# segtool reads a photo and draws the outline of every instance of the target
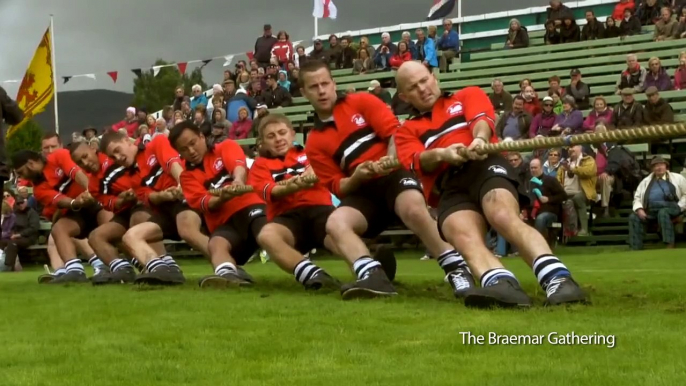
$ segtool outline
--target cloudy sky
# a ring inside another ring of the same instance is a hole
[[[95,73],[98,79],[94,81],[87,78],[73,79],[66,85],[57,84],[60,91],[103,88],[132,92],[132,68],[149,67],[158,57],[172,62],[200,59],[250,51],[264,23],[271,23],[275,31],[286,30],[294,41],[308,39],[313,35],[312,0],[248,0],[0,0],[0,82],[9,79],[21,79],[39,41],[49,23],[49,14],[55,14],[56,63],[58,76],[88,73]],[[424,20],[433,1],[426,0],[335,0],[340,15],[336,21],[326,20],[319,22],[319,32],[323,34]],[[508,10],[515,4],[519,8],[548,4],[546,0],[463,0],[463,15],[471,15]],[[207,84],[220,81],[223,61],[217,60],[205,68],[204,73]],[[115,86],[105,72],[119,70],[119,80]],[[18,84],[3,84],[11,95],[16,95]]]

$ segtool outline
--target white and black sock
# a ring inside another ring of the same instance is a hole
[[[541,287],[545,290],[549,282],[556,277],[570,277],[571,273],[567,268],[556,256],[549,254],[544,254],[535,259],[533,266],[533,270]]]
[[[221,276],[227,274],[236,274],[237,272],[237,267],[232,263],[228,262],[218,265],[215,269],[215,274],[219,276]]]
[[[511,278],[517,280],[513,273],[508,270],[504,268],[496,268],[487,271],[483,274],[480,280],[481,287],[487,287],[496,284],[498,279],[507,278]]]
[[[94,254],[88,259],[88,263],[92,268],[96,269],[100,269],[105,267],[105,264]]]
[[[304,284],[311,278],[318,273],[323,270],[317,266],[310,261],[305,259],[298,263],[295,268],[293,273],[295,277],[300,283]]]
[[[167,267],[167,264],[159,258],[154,258],[149,261],[146,265],[146,269],[149,273],[161,268],[162,267]]]
[[[171,268],[178,270],[180,270],[180,268],[171,255],[165,255],[160,257],[162,261],[166,264]]]
[[[56,276],[62,275],[66,273],[66,268],[60,268],[54,271],[53,275]]]
[[[369,271],[375,268],[381,267],[381,264],[377,261],[373,260],[370,256],[363,256],[356,260],[353,264],[353,268],[357,276],[358,280],[364,279]]]
[[[80,259],[76,258],[70,260],[65,263],[65,268],[66,272],[78,272],[84,274],[85,274],[85,271]]]
[[[131,267],[131,264],[127,261],[123,259],[119,258],[114,260],[110,263],[110,271],[113,272],[123,268]]]
[[[136,257],[135,259],[135,257],[131,259],[131,265],[137,269],[138,271],[142,273],[143,272],[145,268]]]
[[[439,265],[444,271],[447,274],[459,268],[466,268],[467,264],[461,254],[455,250],[449,250],[442,253],[441,255],[437,257],[437,261]]]

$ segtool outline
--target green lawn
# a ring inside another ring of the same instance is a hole
[[[259,282],[253,289],[217,291],[200,290],[194,280],[209,271],[209,266],[198,260],[180,262],[190,280],[184,287],[155,289],[126,286],[94,288],[87,284],[63,288],[36,285],[37,267],[26,273],[0,274],[0,386],[21,385],[393,385],[682,385],[686,376],[686,256],[684,249],[637,252],[569,249],[561,254],[577,279],[590,294],[594,305],[551,309],[542,307],[544,296],[528,267],[518,259],[507,259],[505,264],[517,274],[525,289],[535,297],[536,307],[528,311],[500,310],[481,311],[466,309],[450,292],[435,261],[417,261],[422,252],[404,253],[398,265],[399,296],[393,299],[343,302],[338,294],[306,294],[294,280],[271,264],[251,264],[247,268]],[[615,334],[615,347],[540,345],[465,345],[459,332],[546,335],[552,332],[564,334],[572,332],[579,334]],[[351,277],[341,261],[328,260],[320,262],[330,273],[347,280]]]

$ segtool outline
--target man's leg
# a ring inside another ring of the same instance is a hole
[[[581,231],[577,234],[580,236],[584,236],[588,235],[588,223],[589,217],[587,205],[588,201],[583,191],[576,194],[571,198],[577,213],[579,220]]]
[[[548,232],[553,223],[557,220],[557,216],[553,213],[547,212],[542,212],[537,214],[534,225],[536,229],[540,233],[545,237],[547,237]]]
[[[176,216],[176,227],[179,237],[191,246],[194,250],[201,252],[204,256],[208,257],[209,255],[208,247],[209,239],[202,231],[202,220],[201,215],[190,209],[179,212]],[[166,253],[161,259],[175,272],[181,273],[180,268],[171,255]]]
[[[64,263],[57,250],[54,239],[54,238],[51,232],[48,238],[46,250],[50,261],[50,264],[54,272],[54,275],[57,276],[66,273],[66,269],[64,267]]]
[[[160,256],[157,252],[150,244],[160,242],[164,239],[164,234],[162,226],[158,222],[164,223],[165,219],[160,217],[153,216],[150,221],[142,223],[130,228],[121,239],[126,249],[130,251],[131,255],[138,260],[141,264],[145,266],[146,273],[139,274],[136,279],[135,283],[162,284],[180,284],[185,281],[174,275],[169,267],[162,259],[165,256]],[[167,222],[171,222],[171,226],[176,227],[172,219],[166,219]]]
[[[4,263],[6,271],[14,271],[17,264],[18,256],[20,250],[24,250],[32,245],[32,243],[30,239],[23,237],[17,238],[19,239],[4,240],[0,242],[0,247],[4,249],[5,257],[5,261]]]
[[[229,223],[221,226],[215,230],[210,237],[208,245],[209,255],[210,261],[214,269],[214,275],[204,276],[199,282],[200,288],[221,288],[247,286],[252,285],[252,279],[248,280],[239,270],[238,265],[243,264],[248,260],[250,255],[257,249],[256,244],[253,249],[246,245],[246,235],[250,232],[245,228],[243,233]],[[241,261],[236,260],[240,257],[233,256],[233,252],[248,256],[240,256]],[[247,228],[249,223],[245,223],[241,225]]]
[[[632,212],[629,216],[629,245],[632,250],[643,250],[643,242],[645,234],[645,230],[644,223],[636,213]]]
[[[118,221],[111,221],[100,226],[90,233],[88,240],[93,249],[103,262],[109,266],[110,274],[98,275],[92,279],[93,285],[102,284],[132,283],[135,279],[135,271],[129,262],[119,257],[119,251],[114,245],[120,241],[126,232],[126,226]]]
[[[613,176],[608,175],[606,179],[598,179],[598,185],[600,185],[601,205],[603,209],[603,216],[609,216],[609,205],[611,197],[614,180]]]
[[[674,225],[672,221],[673,216],[672,215],[673,211],[668,208],[662,208],[657,211],[657,219],[662,237],[662,241],[670,248],[674,248],[675,244],[675,232]],[[677,213],[678,216],[678,210]]]
[[[56,284],[72,282],[84,282],[88,281],[85,271],[80,259],[78,258],[74,238],[80,235],[83,222],[69,216],[60,218],[53,226],[51,234],[54,238],[56,248],[65,265],[66,273],[54,279],[46,284]]]

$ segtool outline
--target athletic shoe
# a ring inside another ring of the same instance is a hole
[[[108,266],[107,267],[104,263],[92,268],[94,269],[94,273],[93,277],[104,274],[106,274],[110,273],[110,270]]]
[[[544,305],[547,306],[551,306],[576,303],[587,303],[587,299],[585,293],[571,277],[562,276],[564,277],[555,277],[549,281],[546,287],[547,299]]]
[[[383,269],[375,268],[369,270],[363,278],[358,280],[354,283],[346,284],[341,287],[341,293],[343,300],[346,300],[362,298],[371,298],[397,295],[397,292]]]
[[[47,284],[53,281],[57,276],[53,274],[43,274],[39,276],[37,280],[39,284]]]
[[[475,282],[473,277],[467,268],[459,268],[447,274],[444,280],[449,283],[453,290],[454,296],[457,298],[464,298],[476,288]]]
[[[174,285],[175,284],[184,284],[186,280],[180,268],[176,267],[169,267],[169,269],[171,273],[170,278]]]
[[[506,308],[515,307],[530,307],[532,302],[528,295],[522,290],[517,280],[513,278],[506,277],[498,279],[494,284],[487,287],[476,288],[465,297],[465,305],[469,307],[481,308],[502,307]]]
[[[57,284],[78,283],[84,283],[89,282],[85,272],[75,271],[67,271],[66,273],[55,277],[52,281],[46,282],[44,284]]]
[[[216,288],[221,289],[231,287],[240,287],[251,286],[251,283],[247,281],[240,277],[237,273],[230,272],[222,275],[211,275],[201,278],[198,284],[202,288]]]
[[[308,280],[304,284],[305,290],[335,289],[341,289],[341,284],[338,280],[334,278],[324,271],[320,270],[321,271],[314,275]]]
[[[239,267],[241,266],[237,267],[237,273],[239,277],[248,282],[252,284],[254,284],[254,280],[252,276],[246,271],[241,267]]]
[[[397,262],[393,251],[390,247],[380,246],[372,258],[380,263],[385,274],[388,280],[392,282],[395,278],[397,269]]]
[[[174,273],[168,266],[164,265],[165,266],[160,266],[152,272],[147,272],[137,275],[134,281],[134,284],[163,285],[175,285],[180,284],[184,282],[179,283],[179,279],[178,274]]]
[[[128,266],[119,269],[115,271],[99,275],[94,276],[90,279],[93,285],[121,284],[127,284],[134,283],[136,276],[135,270],[132,266]]]
[[[427,254],[423,256],[420,259],[420,261],[426,261],[431,260],[431,256]]]

